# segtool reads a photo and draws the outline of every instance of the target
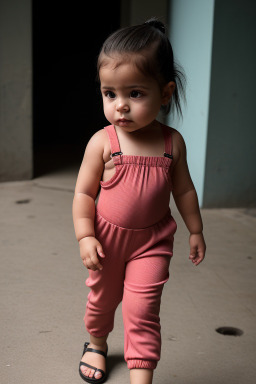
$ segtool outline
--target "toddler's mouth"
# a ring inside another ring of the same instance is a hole
[[[118,125],[123,126],[125,126],[132,122],[132,121],[127,119],[121,118],[122,119],[118,119]]]

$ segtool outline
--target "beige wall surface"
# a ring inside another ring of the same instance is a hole
[[[0,181],[18,180],[31,179],[33,172],[32,141],[32,52],[31,42],[32,40],[31,13],[31,0],[1,0],[0,5],[0,55],[1,59],[0,72]]]

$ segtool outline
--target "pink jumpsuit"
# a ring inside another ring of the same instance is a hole
[[[89,271],[89,277],[86,281],[87,286],[91,288],[88,298],[85,316],[85,325],[89,333],[97,337],[105,336],[113,329],[115,311],[118,305],[122,301],[125,340],[124,347],[124,355],[129,369],[136,368],[142,368],[155,369],[160,357],[161,344],[159,312],[162,290],[169,277],[168,270],[173,248],[173,236],[176,230],[176,223],[171,215],[169,204],[171,188],[171,179],[170,168],[172,161],[172,155],[171,132],[169,127],[162,125],[163,134],[165,139],[165,152],[162,157],[129,156],[122,154],[115,128],[112,124],[105,128],[109,137],[112,155],[116,171],[115,175],[109,180],[101,183],[101,191],[96,210],[95,223],[95,236],[102,245],[106,257],[100,260],[103,266],[103,271]]]

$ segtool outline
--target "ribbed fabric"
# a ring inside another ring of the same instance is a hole
[[[101,191],[97,207],[98,212],[108,221],[125,228],[145,228],[156,223],[162,219],[169,210],[171,186],[171,180],[170,167],[173,160],[164,156],[160,157],[129,156],[124,154],[113,157],[116,171],[115,175],[109,180],[105,182],[101,182]],[[110,141],[112,153],[121,152],[115,128],[112,124],[106,128]],[[165,152],[171,154],[172,150],[170,129],[162,124],[163,134],[165,138]]]
[[[171,159],[166,157],[156,157],[138,156],[134,156],[122,155],[120,159],[120,163],[123,164],[129,164],[145,166],[150,167],[158,167],[169,168],[171,163]]]
[[[89,277],[85,282],[90,289],[84,321],[88,332],[97,337],[106,335],[113,330],[114,322],[114,314],[118,305],[122,300],[122,306],[124,326],[124,355],[129,369],[140,368],[155,369],[160,357],[161,346],[160,321],[159,315],[161,298],[163,287],[169,277],[169,264],[172,256],[173,242],[173,237],[176,230],[176,223],[170,213],[169,204],[171,185],[170,174],[169,170],[172,159],[165,157],[150,157],[118,155],[113,158],[117,172],[110,180],[102,184],[102,188],[96,211],[95,222],[95,236],[102,245],[106,257],[100,260],[103,266],[103,271],[89,271]],[[110,141],[112,153],[121,152],[114,126],[108,126],[107,129]],[[165,152],[171,154],[171,136],[168,127],[163,126],[165,141]]]
[[[134,359],[135,360],[129,360],[127,364],[128,369],[149,369],[154,370],[156,368],[157,364],[157,362],[155,361],[150,361]]]

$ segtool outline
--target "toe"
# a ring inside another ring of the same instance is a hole
[[[91,378],[94,376],[94,372],[96,372],[94,370],[90,370],[90,372],[88,376]]]
[[[96,379],[100,379],[102,376],[101,372],[97,371],[94,376],[95,378]]]
[[[80,369],[83,375],[86,376],[87,376],[87,372],[88,368],[84,366],[81,366]]]

